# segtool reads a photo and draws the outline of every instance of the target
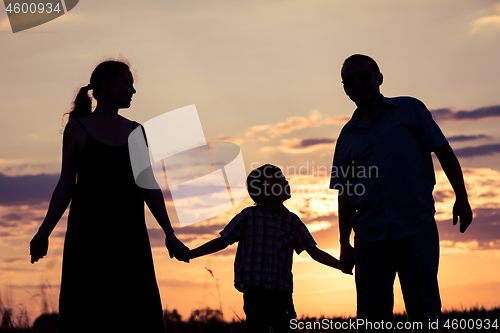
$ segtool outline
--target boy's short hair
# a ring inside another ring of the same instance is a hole
[[[282,175],[282,171],[279,167],[269,164],[265,164],[251,171],[247,178],[247,189],[250,196],[255,203],[262,204],[263,202],[263,198],[262,194],[264,193],[264,183],[266,179],[269,179],[274,177],[278,177]]]

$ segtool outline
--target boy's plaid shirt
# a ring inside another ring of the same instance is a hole
[[[266,206],[261,204],[246,208],[233,218],[230,222],[220,233],[221,237],[229,244],[239,241],[235,261],[235,286],[243,284],[251,284],[268,289],[293,290],[292,264],[293,249],[299,254],[304,250],[317,244],[306,227],[296,214],[292,213],[285,207],[273,216]]]

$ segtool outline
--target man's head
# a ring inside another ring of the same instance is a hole
[[[282,172],[281,169],[273,165],[266,164],[251,171],[247,178],[247,189],[251,198],[257,203],[262,204],[267,200],[271,200],[279,202],[283,202],[291,197],[289,184]]]
[[[353,54],[345,60],[341,70],[341,74],[344,90],[351,100],[357,104],[358,106],[369,103],[380,95],[380,86],[383,81],[383,76],[376,62],[371,57],[360,54]]]

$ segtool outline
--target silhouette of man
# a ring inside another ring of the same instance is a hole
[[[366,55],[355,54],[346,59],[342,67],[341,74],[344,90],[357,107],[352,117],[343,128],[338,138],[333,161],[330,188],[339,190],[338,200],[341,253],[340,258],[351,271],[356,264],[355,277],[357,296],[357,317],[368,322],[386,323],[381,327],[390,328],[387,323],[393,320],[393,288],[396,271],[399,277],[409,321],[422,323],[421,331],[430,331],[429,322],[443,324],[437,277],[439,254],[439,242],[432,193],[435,181],[431,152],[435,153],[456,194],[456,199],[453,209],[453,222],[454,226],[460,216],[460,231],[464,232],[472,221],[472,212],[468,200],[460,164],[440,129],[423,103],[412,97],[385,98],[380,92],[383,76],[374,60]],[[371,331],[375,326],[360,325],[358,331]],[[354,248],[350,244],[351,227],[355,231]]]

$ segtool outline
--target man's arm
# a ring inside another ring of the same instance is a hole
[[[192,259],[209,254],[214,253],[226,248],[229,244],[221,237],[212,240],[202,245],[201,246],[190,251],[190,259]]]
[[[342,193],[339,190],[338,201],[339,225],[340,253],[340,260],[343,264],[342,271],[347,274],[352,274],[352,270],[354,265],[354,255],[353,248],[350,243],[351,227],[351,219],[354,213],[351,204],[351,197],[346,193]]]
[[[458,221],[458,217],[460,217],[460,232],[464,233],[472,221],[473,216],[471,208],[468,201],[468,198],[464,182],[462,171],[458,160],[449,144],[445,144],[434,151],[456,195],[456,200],[453,209],[453,225],[456,225]]]

